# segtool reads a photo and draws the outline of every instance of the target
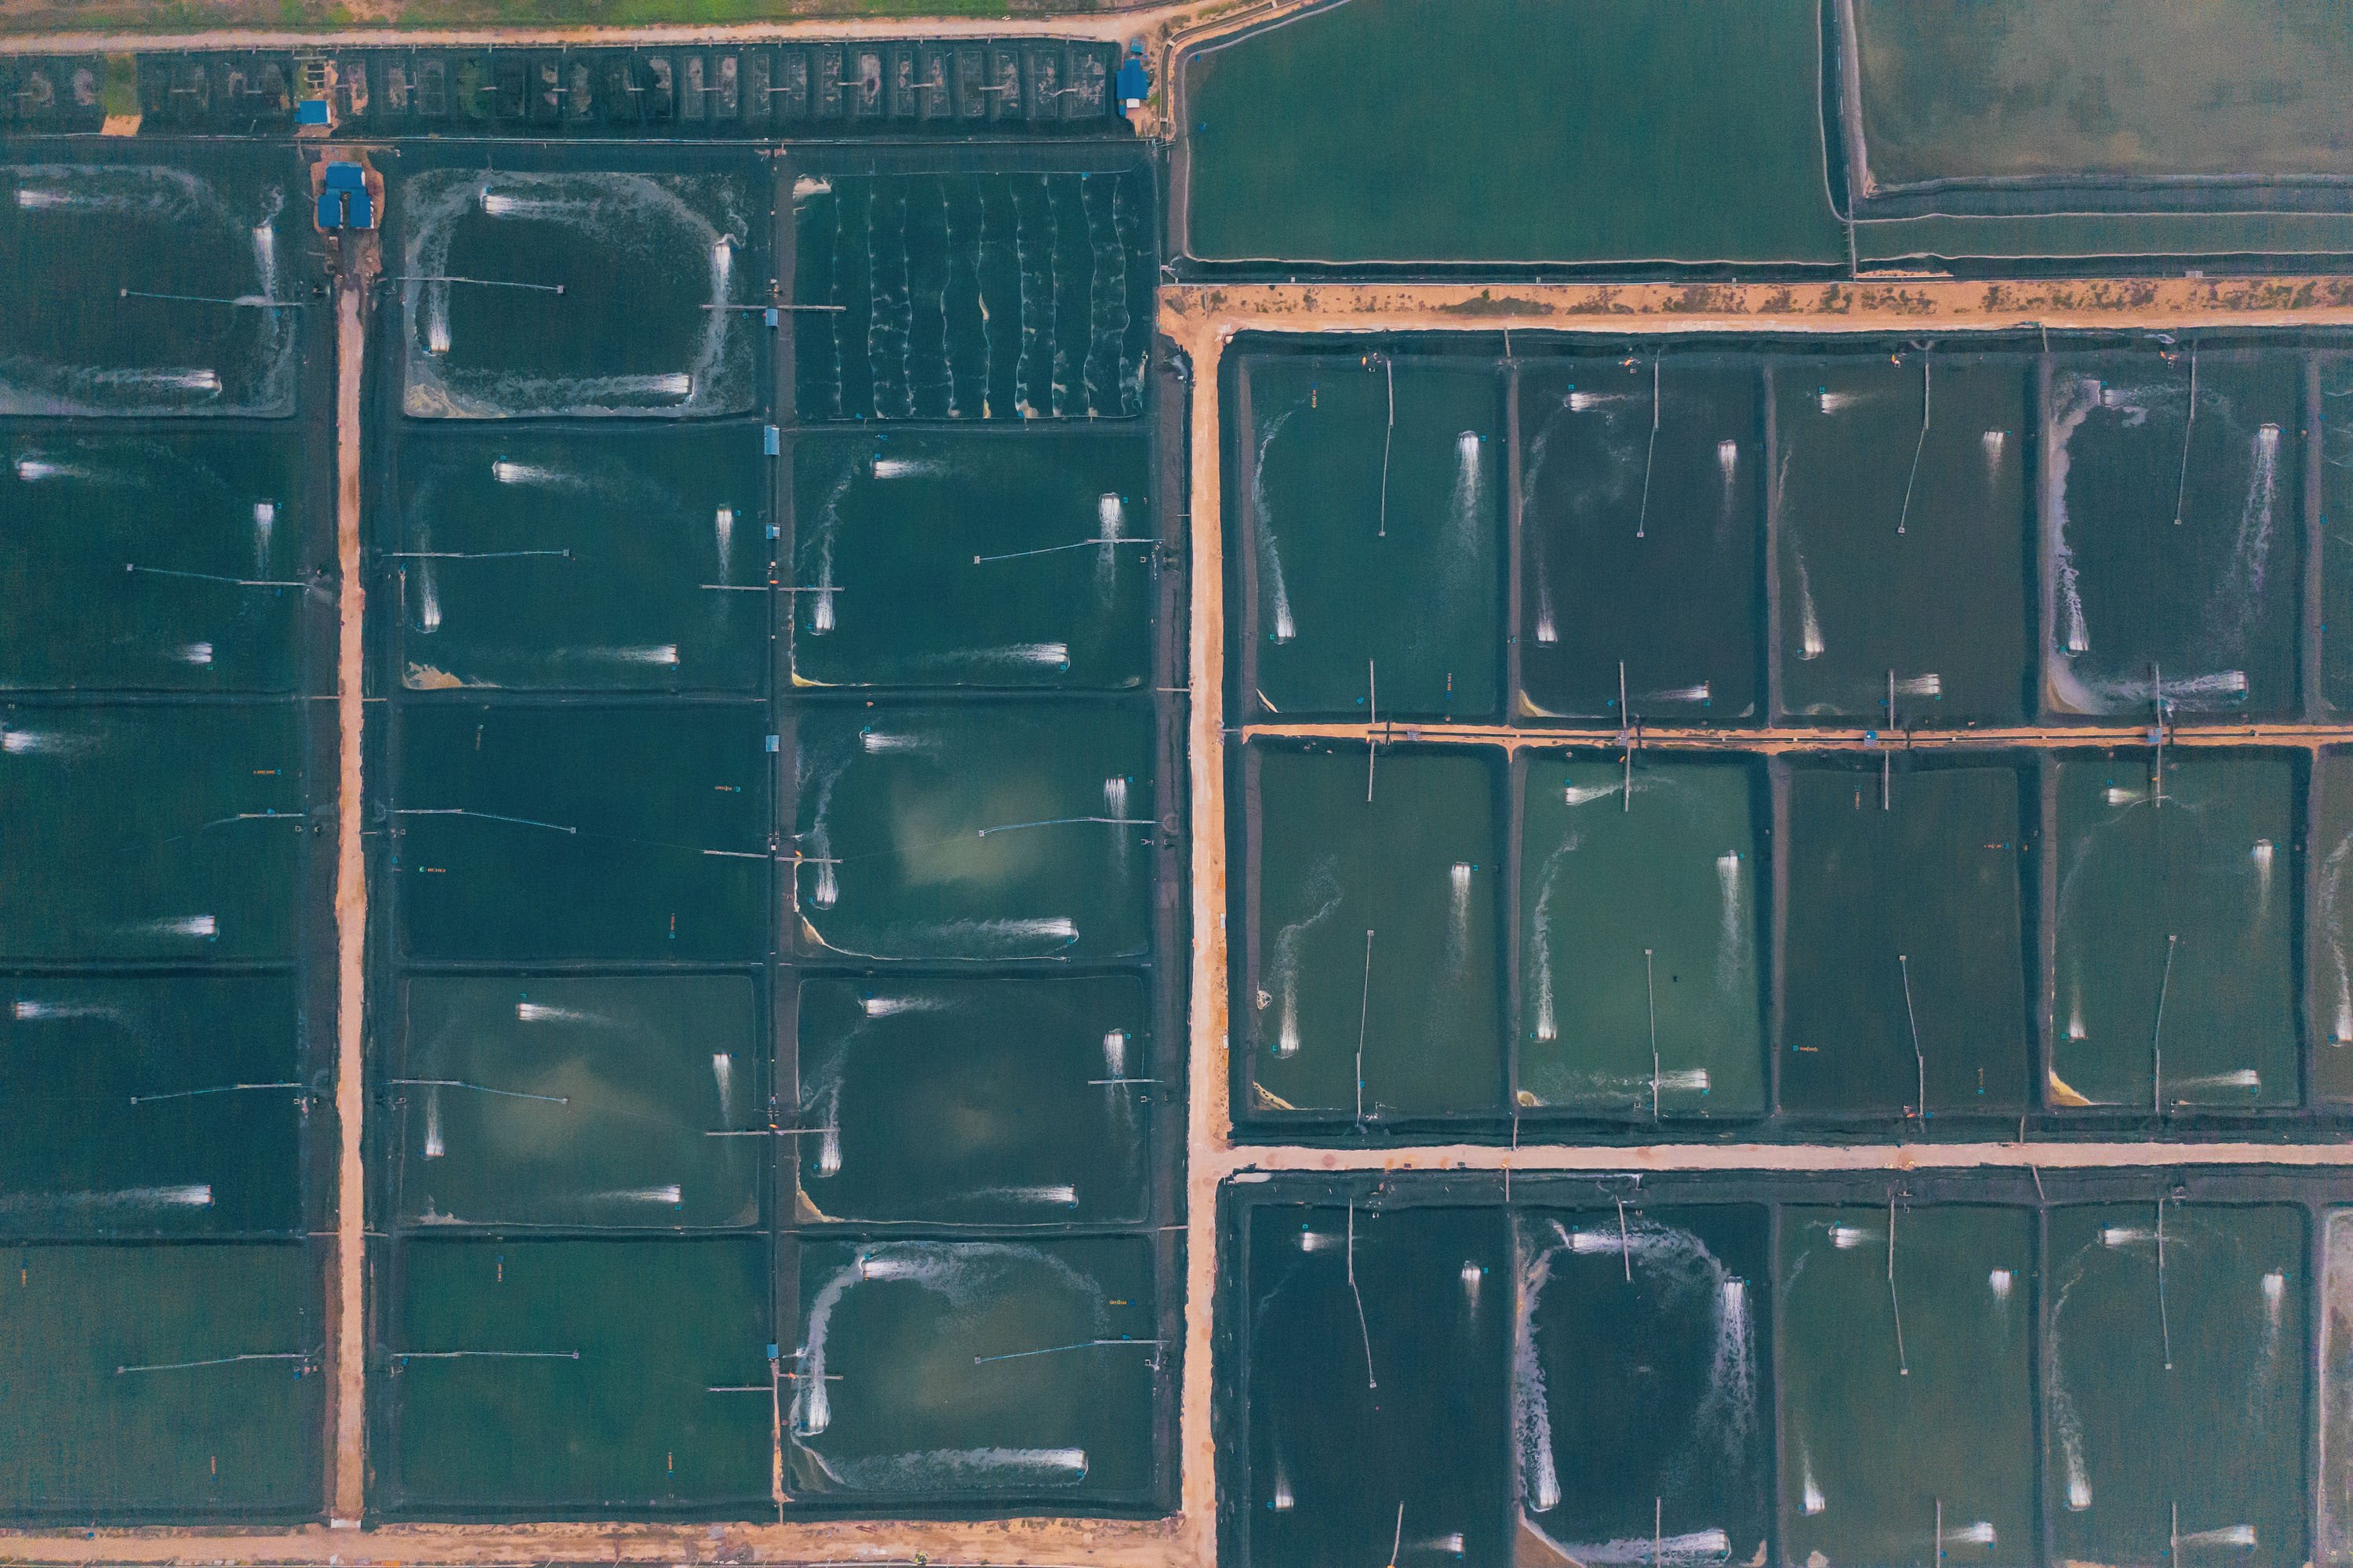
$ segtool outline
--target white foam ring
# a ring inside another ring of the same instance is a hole
[[[1087,1306],[1089,1336],[1110,1338],[1111,1322],[1103,1291],[1067,1262],[1038,1247],[1016,1243],[911,1241],[876,1244],[864,1248],[828,1277],[810,1303],[789,1415],[791,1434],[801,1440],[823,1435],[830,1425],[832,1395],[827,1374],[828,1342],[834,1315],[847,1296],[860,1287],[877,1282],[907,1283],[937,1296],[959,1318],[969,1308],[1016,1289],[1039,1296],[1056,1286]],[[1018,1463],[1062,1474],[1083,1473],[1086,1459],[1082,1449],[987,1451],[1030,1455]],[[902,1456],[909,1462],[925,1456]]]
[[[1557,1222],[1547,1222],[1549,1245],[1525,1245],[1516,1298],[1513,1402],[1521,1496],[1539,1515],[1558,1505],[1562,1494],[1553,1453],[1551,1409],[1534,1322],[1552,1270],[1562,1253],[1622,1252],[1659,1294],[1663,1310],[1705,1312],[1713,1346],[1705,1387],[1683,1424],[1682,1440],[1667,1468],[1681,1474],[1741,1466],[1759,1420],[1754,1326],[1747,1282],[1731,1274],[1696,1234],[1637,1214],[1621,1217],[1618,1227],[1573,1233]],[[1584,1549],[1572,1549],[1568,1554],[1577,1561],[1640,1561],[1588,1555]],[[1646,1555],[1654,1542],[1641,1542]]]

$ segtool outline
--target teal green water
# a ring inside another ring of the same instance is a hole
[[[1768,1380],[1771,1295],[1768,1215],[1763,1207],[1723,1205],[1520,1211],[1516,1215],[1520,1301],[1514,1386],[1522,1528],[1572,1562],[1622,1561],[1628,1545],[1657,1552],[1662,1561],[1717,1560],[1743,1563],[1764,1552],[1772,1516],[1773,1403]]]
[[[0,593],[13,608],[0,626],[0,686],[280,692],[294,689],[300,672],[297,639],[305,594],[301,582],[304,493],[300,448],[275,435],[162,429],[116,434],[84,427],[69,434],[20,429],[0,443],[0,509],[11,521],[0,550]]]
[[[1514,704],[1520,715],[1623,722],[1620,698],[1637,718],[1681,722],[1754,718],[1763,706],[1759,530],[1764,490],[1760,378],[1755,362],[1694,354],[1522,362],[1520,391],[1522,600],[1517,631],[1524,688]]]
[[[292,957],[297,940],[298,875],[307,828],[302,782],[301,715],[290,706],[270,705],[17,709],[0,714],[0,953],[23,959],[283,959]]]
[[[2032,1379],[2034,1235],[2030,1211],[1962,1206],[1789,1208],[1782,1213],[1779,1275],[1783,1554],[1795,1562],[1818,1552],[1831,1564],[2021,1564],[2037,1563]]]
[[[396,869],[402,942],[409,958],[527,960],[535,959],[754,959],[765,956],[768,923],[770,758],[765,747],[765,714],[754,708],[728,706],[521,708],[413,704],[401,717]]]
[[[1352,0],[1184,58],[1180,249],[1199,260],[1397,260],[1843,262],[1847,246],[1828,202],[1820,109],[1820,8],[1809,0],[1771,0],[1731,9],[1683,0],[1609,0],[1578,7],[1573,26],[1542,0]]]
[[[2348,919],[2353,916],[2353,757],[2341,750],[2326,750],[2315,756],[2309,786],[2315,796],[2312,835],[2305,853],[2305,876],[2309,891],[2306,1025],[2315,1044],[2309,1093],[2314,1100],[2353,1100],[2353,943],[2348,943]]]
[[[803,1221],[1029,1224],[1138,1223],[1145,1216],[1149,1118],[1179,1112],[1180,1096],[1154,1081],[1146,987],[1132,976],[1049,980],[806,980],[799,988],[797,1044],[801,1125],[815,1131],[795,1139]]]
[[[304,1127],[296,985],[290,975],[16,979],[0,985],[8,1003],[0,1012],[0,1233],[34,1236],[296,1232],[303,1225],[299,1142]]]
[[[753,407],[766,334],[759,314],[728,307],[749,303],[765,256],[765,178],[748,155],[735,172],[673,175],[583,169],[541,172],[458,167],[427,168],[391,182],[385,261],[400,286],[405,414],[425,418],[678,417],[741,412]]]
[[[1620,764],[1536,756],[1526,763],[1523,812],[1520,1103],[1641,1118],[1759,1115],[1765,1108],[1758,882],[1764,866],[1756,817],[1764,796],[1760,773],[1742,764],[1645,762],[1634,770],[1630,791]]]
[[[396,1510],[443,1517],[575,1510],[647,1512],[728,1504],[761,1508],[769,1497],[774,1411],[767,1246],[765,1240],[423,1240],[406,1245],[381,1332],[390,1361],[370,1374],[380,1421],[378,1471],[387,1501]]]
[[[1239,676],[1261,710],[1293,717],[1380,717],[1475,720],[1497,715],[1503,512],[1502,384],[1493,365],[1393,361],[1382,355],[1251,358],[1242,364],[1247,418],[1236,425],[1233,478],[1238,488],[1231,546]]]
[[[1068,1502],[1139,1500],[1153,1478],[1158,1315],[1149,1243],[1135,1237],[805,1244],[799,1248],[801,1345],[786,1427],[786,1488],[796,1498],[877,1505],[940,1497],[1001,1506],[1021,1497]]]
[[[1911,354],[1783,360],[1773,366],[1780,471],[1774,480],[1780,554],[1779,669],[1782,707],[1792,715],[1921,727],[2021,722],[2030,695],[2027,482],[2030,364],[2024,357]]]
[[[1499,917],[1503,885],[1500,756],[1391,748],[1373,767],[1370,801],[1362,747],[1307,751],[1255,747],[1244,754],[1249,874],[1253,878],[1235,1008],[1248,1049],[1243,1117],[1295,1110],[1373,1120],[1490,1110],[1504,1097]]]
[[[2286,756],[2167,757],[2159,798],[2150,753],[2063,753],[2056,763],[2058,817],[2057,1013],[2052,1046],[2052,1100],[2144,1109],[2294,1105],[2300,1099],[2299,1036],[2293,960],[2295,768]],[[2324,927],[2334,914],[2324,893]]]
[[[1147,439],[1040,431],[1018,435],[909,432],[799,436],[793,444],[795,549],[792,662],[795,683],[804,686],[1135,687],[1149,678],[1158,511],[1147,489]]]
[[[1793,768],[1788,779],[1788,906],[1783,915],[1782,1106],[1790,1111],[1944,1114],[2017,1109],[2027,1104],[2028,1049],[2021,881],[2027,863],[2018,771],[2001,765],[1899,768],[1884,781],[1881,770],[1824,761]]]
[[[1148,903],[1156,859],[1151,710],[1139,705],[1065,702],[890,707],[807,706],[795,718],[797,775],[796,905],[801,939],[808,948],[851,959],[971,961],[1085,960],[1132,957],[1145,952],[1151,938]]]
[[[584,1229],[745,1226],[759,1224],[767,1139],[709,1136],[710,1132],[765,1128],[764,1044],[754,981],[742,976],[670,976],[632,978],[413,979],[406,982],[405,1047],[387,1089],[396,1110],[401,1217],[418,1224],[556,1224]]]
[[[304,1245],[17,1247],[0,1254],[0,1509],[76,1520],[141,1512],[177,1522],[209,1515],[313,1514],[322,1507],[323,1378],[317,1366],[326,1335],[318,1301],[323,1264]]]
[[[2149,715],[2157,685],[2169,708],[2187,714],[2291,715],[2297,709],[2298,529],[2303,469],[2301,363],[2284,350],[2210,351],[2156,358],[2122,353],[2062,356],[2053,369],[2045,434],[2045,705],[2054,712],[2080,715]]]
[[[311,291],[319,273],[305,169],[290,147],[215,143],[142,162],[92,144],[23,150],[0,176],[10,195],[0,206],[0,416],[291,416],[305,339],[332,332]]]
[[[1322,1564],[1390,1563],[1408,1568],[1502,1564],[1511,1556],[1504,1528],[1511,1485],[1512,1397],[1506,1369],[1514,1340],[1514,1249],[1507,1219],[1497,1209],[1284,1206],[1256,1208],[1244,1236],[1247,1296],[1238,1305],[1250,1348],[1244,1393],[1247,1429],[1225,1439],[1249,1455],[1250,1494],[1240,1501],[1253,1562]]]
[[[772,652],[767,490],[758,431],[747,426],[663,431],[605,430],[595,435],[427,426],[409,431],[397,457],[396,585],[404,685],[415,690],[463,685],[540,689],[762,692]]]
[[[2304,1212],[2292,1206],[2146,1203],[2054,1208],[2048,1222],[2054,1292],[2050,1319],[2048,1510],[2063,1557],[2089,1562],[2295,1564],[2309,1562],[2303,1489],[2284,1481],[2306,1471],[2308,1254]]]
[[[2320,626],[2316,633],[2320,644],[2320,701],[2338,715],[2353,710],[2353,356],[2325,355],[2316,356],[2321,428],[2320,503],[2322,591]]]

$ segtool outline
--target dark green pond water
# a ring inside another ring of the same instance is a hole
[[[2024,355],[1905,355],[1777,360],[1772,371],[1781,469],[1773,480],[1780,556],[1779,669],[1782,709],[1794,716],[1934,726],[2021,723],[2029,705],[2027,453],[2030,361]]]
[[[434,704],[410,706],[402,715],[398,768],[396,894],[404,948],[412,959],[527,960],[535,959],[754,959],[765,956],[770,877],[768,790],[773,766],[765,747],[765,715],[756,708],[723,706],[520,708]]]
[[[1764,869],[1759,821],[1768,813],[1761,769],[1737,763],[1644,761],[1628,779],[1619,763],[1535,756],[1525,766],[1521,879],[1522,1006],[1519,1072],[1521,1103],[1643,1118],[1757,1115],[1765,1108],[1758,884]]]
[[[417,1240],[406,1245],[381,1333],[390,1360],[375,1376],[389,1427],[375,1446],[387,1504],[405,1510],[546,1517],[551,1510],[663,1511],[723,1503],[756,1509],[769,1497],[773,1423],[768,1247],[763,1240]]]
[[[0,714],[0,954],[21,959],[285,959],[293,956],[297,937],[297,879],[306,832],[301,714],[279,705],[16,708]]]
[[[1252,708],[1290,717],[1381,717],[1474,720],[1497,716],[1503,509],[1502,384],[1492,364],[1391,360],[1383,355],[1250,358],[1241,366],[1243,408],[1235,425],[1234,625],[1241,696]]]
[[[19,428],[0,444],[0,510],[10,521],[0,552],[0,587],[13,610],[0,624],[0,685],[23,688],[81,686],[171,690],[285,692],[298,683],[301,587],[305,515],[301,450],[292,440],[273,435],[149,428],[133,434],[84,426],[70,433]]]
[[[327,329],[311,291],[318,275],[306,174],[290,146],[181,149],[166,164],[86,149],[22,149],[0,175],[8,195],[0,200],[0,415],[292,415],[304,340]]]
[[[2148,715],[2158,686],[2168,707],[2188,714],[2288,715],[2295,711],[2299,546],[2295,519],[2303,493],[2302,371],[2298,358],[2283,352],[2208,350],[2201,353],[2062,355],[2054,366],[2044,418],[2046,704],[2062,714]]]
[[[800,435],[794,443],[793,680],[802,686],[1128,687],[1144,684],[1150,671],[1157,512],[1147,489],[1151,446],[1144,435],[1022,431],[1018,435],[898,431],[886,434]]]
[[[2307,920],[2306,1023],[2315,1042],[2311,1094],[2316,1099],[2353,1099],[2353,945],[2348,945],[2348,919],[2353,916],[2353,758],[2340,750],[2327,750],[2315,757],[2309,786],[2315,796],[2312,836],[2306,851],[2304,874],[2309,888]]]
[[[2295,1207],[2140,1203],[2060,1207],[2048,1219],[2053,1291],[2050,1314],[2048,1510],[2063,1557],[2094,1562],[2294,1564],[2309,1561],[2303,1489],[2280,1482],[2305,1470],[2307,1237],[2304,1213]]]
[[[409,433],[396,455],[399,522],[387,531],[401,556],[396,576],[404,683],[414,690],[459,685],[551,689],[761,692],[771,655],[770,596],[765,590],[775,549],[764,535],[768,487],[757,429],[733,426],[654,432],[628,429],[596,433],[423,427]]]
[[[1513,1242],[1502,1210],[1437,1208],[1391,1210],[1271,1205],[1252,1209],[1241,1244],[1242,1298],[1236,1303],[1250,1349],[1245,1390],[1250,1491],[1244,1499],[1251,1560],[1260,1563],[1395,1563],[1404,1568],[1504,1563],[1510,1550],[1504,1531],[1513,1441],[1507,1363],[1513,1334]]]
[[[412,417],[477,418],[541,415],[670,417],[740,412],[753,407],[766,336],[758,313],[723,307],[751,303],[766,261],[767,181],[747,156],[739,171],[703,174],[427,167],[392,182],[385,260],[398,281],[405,380],[402,410]]]
[[[2293,1105],[2299,1100],[2299,1034],[2292,950],[2295,899],[2286,848],[2296,837],[2295,760],[2278,754],[2168,757],[2160,787],[2147,751],[2113,756],[2071,751],[2054,762],[2058,804],[2057,1014],[2052,1045],[2052,1098],[2057,1103],[2120,1106],[2146,1110]],[[2334,917],[2333,881],[2321,893],[2324,933]]]
[[[1389,748],[1368,773],[1362,747],[1298,750],[1262,746],[1243,753],[1250,896],[1234,1012],[1248,1049],[1249,1086],[1239,1110],[1243,1117],[1295,1111],[1369,1121],[1491,1109],[1503,1099],[1502,992],[1503,782],[1500,755]]]
[[[1783,1558],[1801,1562],[1816,1552],[1833,1564],[2032,1563],[2040,1560],[2034,1488],[2032,1214],[2025,1210],[1960,1206],[1916,1207],[1788,1208],[1781,1216],[1779,1280]]]
[[[307,1119],[301,1097],[295,984],[290,976],[16,978],[0,984],[7,999],[0,1024],[0,1234],[37,1236],[292,1233],[303,1226],[298,1144]]]
[[[883,1507],[946,1497],[1001,1508],[1026,1497],[1062,1503],[1138,1500],[1153,1477],[1155,1390],[1161,1355],[1150,1244],[1134,1237],[806,1244],[798,1249],[803,1340],[787,1417],[786,1488],[797,1497]]]
[[[764,1047],[754,982],[746,977],[672,975],[624,978],[415,978],[406,982],[405,1044],[389,1089],[398,1113],[397,1167],[403,1219],[427,1225],[552,1224],[578,1229],[746,1226],[759,1224],[767,1163],[764,1138],[711,1137],[712,1132],[765,1127]]]
[[[1519,394],[1522,469],[1521,710],[1537,716],[1624,722],[1620,696],[1635,715],[1670,723],[1753,718],[1760,713],[1762,427],[1756,363],[1693,355],[1535,361],[1523,371]]]
[[[807,419],[1106,418],[1140,414],[1154,312],[1156,188],[1148,170],[1139,166],[1115,171],[804,175],[796,183],[795,302],[840,309],[796,313],[795,358],[799,413]]]
[[[2031,820],[2016,768],[1995,762],[1903,767],[1884,778],[1878,768],[1826,759],[1793,766],[1788,778],[1788,906],[1784,913],[1782,1104],[1791,1111],[1899,1113],[1915,1116],[2020,1108],[2027,1097],[2028,1038],[2021,883],[2030,863],[2022,831]]]
[[[0,1254],[0,1505],[12,1514],[76,1519],[141,1514],[177,1522],[210,1516],[301,1515],[317,1512],[321,1495],[324,1323],[318,1302],[323,1260],[301,1245],[191,1246],[87,1245],[13,1248]]]
[[[1032,1224],[1141,1222],[1146,1208],[1148,1118],[1178,1097],[1152,1080],[1146,987],[1124,976],[1050,980],[806,980],[799,988],[797,1050],[801,1124],[820,1133],[797,1139],[802,1220]]]

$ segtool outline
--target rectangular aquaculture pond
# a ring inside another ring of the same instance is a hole
[[[1757,1563],[2306,1563],[2314,1501],[2346,1483],[2339,1420],[2314,1450],[2313,1413],[2338,1391],[2350,1249],[2339,1245],[2340,1180],[2211,1168],[2196,1171],[2057,1172],[1554,1175],[1439,1173],[1281,1174],[1222,1189],[1219,1366],[1220,1562],[1250,1565],[1387,1554],[1401,1564]],[[2316,1357],[2315,1319],[2329,1303],[2328,1349]]]
[[[2276,1137],[2292,1113],[2331,1112],[2348,1094],[2353,985],[2340,908],[2353,856],[2353,784],[2339,756],[2222,747],[1788,750],[1747,756],[1710,747],[1540,747],[1375,731],[1361,739],[1261,733],[1229,754],[1228,896],[1236,1121],[1252,1141],[1354,1138],[1813,1139],[1828,1132],[1966,1140],[2030,1125],[2060,1138],[2226,1128]]]
[[[1229,712],[1237,721],[1746,726],[1792,723],[1900,732],[2094,721],[2172,722],[2313,718],[2352,702],[2348,660],[2325,633],[2353,607],[2353,554],[2320,524],[2346,488],[2334,461],[2350,375],[2334,334],[2295,335],[1863,338],[1803,344],[1697,337],[1630,344],[1567,334],[1244,339],[1222,373]]]
[[[0,1250],[0,1510],[16,1520],[156,1521],[296,1519],[320,1511],[327,1441],[322,1361],[329,1331],[321,1298],[327,1263],[320,1252],[299,1244],[15,1245]]]

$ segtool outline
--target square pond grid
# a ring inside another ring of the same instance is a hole
[[[1136,149],[529,149],[405,146],[391,182],[371,410],[373,936],[372,1508],[398,1518],[759,1517],[911,1511],[1163,1514],[1173,1502],[1184,1046],[1180,964],[1183,586],[1165,420],[1149,334],[1155,249],[1151,164]]]
[[[1226,367],[1229,804],[1236,1118],[1249,1139],[1599,1139],[2294,1136],[2353,1111],[2353,984],[2341,919],[2353,821],[2345,648],[2330,617],[2353,590],[2353,562],[2325,521],[2347,506],[2353,359],[2337,335],[2183,341],[1975,338],[1810,344],[1540,339],[1244,340]]]
[[[1403,1565],[1731,1562],[2024,1564],[2069,1562],[2293,1564],[2347,1557],[2345,1378],[2353,1368],[2353,1216],[2335,1179],[2212,1168],[2202,1171],[1624,1176],[1277,1175],[1224,1188],[1219,1314],[1219,1561],[1238,1565],[1388,1556]]]
[[[320,1511],[325,1445],[324,1230],[332,1197],[334,615],[332,325],[291,150],[230,146],[181,149],[168,159],[112,144],[16,143],[0,172],[0,578],[10,609],[0,624],[0,1513],[20,1520],[201,1521],[303,1518]]]

